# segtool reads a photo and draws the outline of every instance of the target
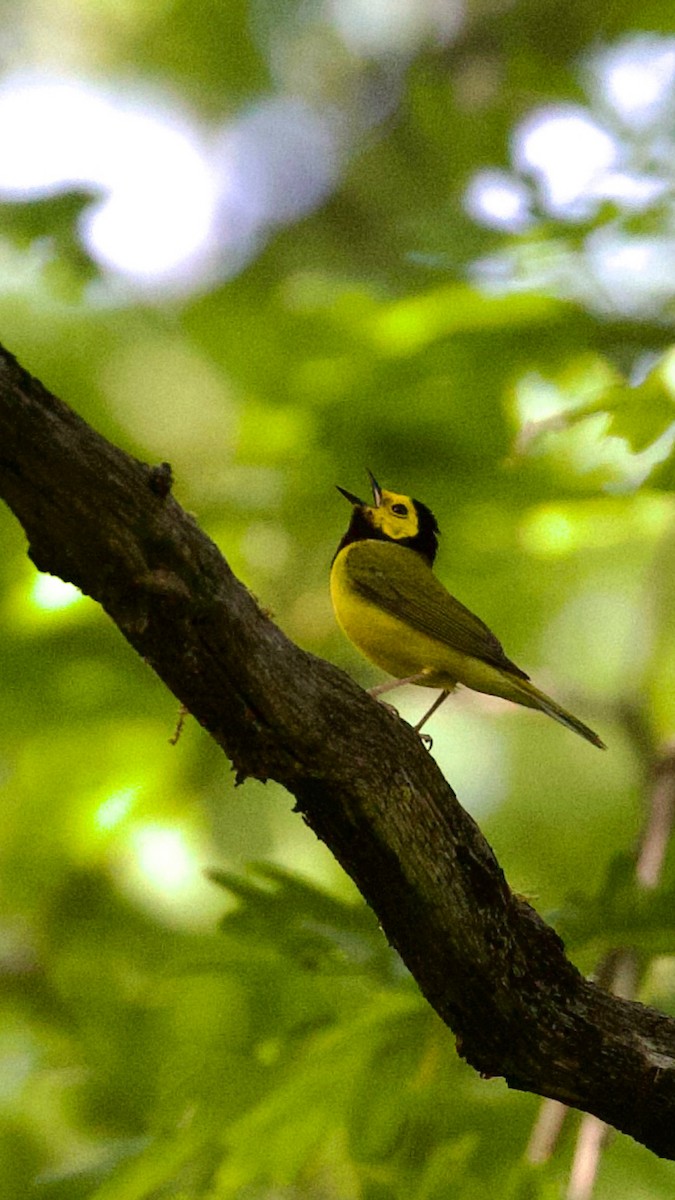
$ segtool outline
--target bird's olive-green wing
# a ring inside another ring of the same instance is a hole
[[[408,549],[370,540],[350,546],[347,571],[351,586],[365,600],[389,612],[417,630],[446,644],[456,650],[503,669],[526,680],[530,678],[506,656],[498,639],[483,622],[449,593],[418,554]]]

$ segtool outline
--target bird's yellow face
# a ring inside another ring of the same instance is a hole
[[[373,505],[369,504],[337,484],[338,489],[354,508],[350,525],[339,546],[336,554],[355,541],[374,540],[394,543],[416,551],[425,558],[429,566],[433,565],[438,543],[438,528],[435,518],[426,505],[408,496],[381,488],[369,471],[373,496]]]
[[[387,538],[396,541],[415,538],[419,532],[419,518],[416,506],[410,497],[379,488],[379,503],[375,506],[364,506],[362,511],[369,524]]]

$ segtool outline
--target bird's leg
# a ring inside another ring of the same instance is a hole
[[[412,676],[383,683],[368,690],[368,694],[374,697],[377,697],[386,692],[407,684],[412,684],[421,682],[425,677],[425,673],[419,673]],[[380,701],[383,707],[395,715],[399,715],[394,706],[383,701]]]
[[[449,689],[442,691],[428,710],[418,723],[414,727],[415,731],[419,733],[428,720],[442,704],[450,693]]]
[[[388,691],[393,690],[403,685],[421,683],[426,677],[427,672],[421,672],[408,677],[395,680],[391,680],[367,690],[368,694],[374,697],[378,696]]]

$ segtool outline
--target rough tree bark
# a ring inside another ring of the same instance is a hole
[[[510,1086],[557,1099],[594,1114],[666,1158],[675,1158],[675,1021],[647,1007],[615,997],[584,979],[566,957],[560,939],[525,901],[511,893],[491,849],[410,727],[377,704],[338,669],[300,650],[285,637],[233,575],[216,547],[171,497],[169,467],[150,468],[107,442],[0,349],[0,493],[26,530],[30,556],[38,568],[69,580],[100,603],[130,643],[226,752],[240,776],[279,780],[295,797],[297,809],[354,880],[433,1007],[456,1034],[460,1052],[480,1073],[503,1076]]]

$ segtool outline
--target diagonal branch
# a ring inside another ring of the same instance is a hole
[[[71,581],[99,602],[131,644],[226,752],[241,777],[274,778],[295,795],[299,812],[353,878],[428,999],[457,1036],[461,1054],[484,1075],[503,1075],[510,1086],[555,1098],[592,1113],[668,1158],[675,1158],[675,1022],[653,1010],[613,996],[584,979],[565,956],[559,939],[526,902],[510,893],[494,854],[411,729],[368,697],[344,673],[291,644],[233,575],[216,547],[171,497],[169,468],[149,468],[106,441],[22,369],[9,354],[0,351],[0,492],[27,532],[30,556],[39,568]]]

